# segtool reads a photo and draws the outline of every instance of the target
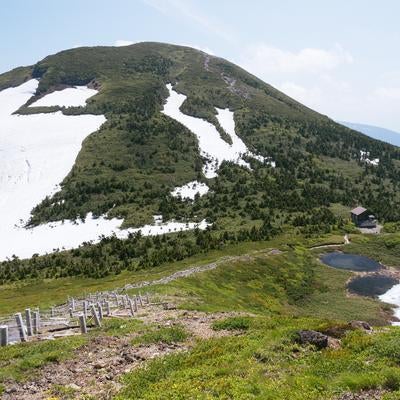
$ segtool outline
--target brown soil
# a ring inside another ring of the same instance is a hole
[[[2,400],[34,400],[54,398],[67,399],[82,399],[89,395],[96,399],[111,399],[120,389],[119,377],[123,374],[141,366],[150,359],[163,356],[171,353],[188,350],[194,345],[196,338],[207,339],[224,336],[236,333],[225,331],[214,331],[211,324],[216,320],[239,314],[240,313],[218,313],[210,314],[194,311],[179,310],[170,305],[165,310],[158,305],[153,305],[142,310],[137,317],[146,324],[155,324],[161,327],[181,324],[191,335],[187,341],[183,343],[168,344],[164,343],[132,345],[132,339],[138,334],[134,333],[123,337],[98,336],[90,340],[88,344],[77,350],[71,359],[55,364],[49,364],[40,370],[35,379],[19,384],[9,382],[3,395]],[[125,319],[129,317],[127,311],[121,310],[114,318]],[[66,394],[61,394],[60,385]]]

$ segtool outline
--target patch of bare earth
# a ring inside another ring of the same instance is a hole
[[[346,393],[342,395],[337,399],[339,400],[380,400],[385,393],[385,391],[377,389],[373,389],[375,390],[369,390],[356,393]]]
[[[184,327],[191,335],[186,342],[169,344],[164,343],[132,345],[132,340],[138,333],[131,334],[123,337],[98,336],[90,340],[88,344],[77,350],[71,359],[54,364],[49,364],[42,368],[33,380],[21,384],[10,383],[7,387],[2,399],[7,400],[34,400],[54,398],[77,399],[87,398],[88,394],[95,399],[111,399],[120,389],[119,377],[123,374],[141,366],[150,359],[189,349],[195,344],[196,338],[207,339],[229,335],[233,333],[226,331],[216,331],[212,329],[213,322],[217,320],[240,314],[231,312],[210,314],[194,311],[183,311],[170,305],[161,310],[159,306],[151,306],[140,312],[137,318],[148,324],[164,327],[178,324]],[[125,320],[129,317],[128,313],[124,310],[113,317]]]

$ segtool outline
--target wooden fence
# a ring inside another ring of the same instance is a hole
[[[69,297],[65,303],[51,308],[51,310],[41,311],[37,308],[35,309],[27,308],[23,313],[19,312],[13,316],[0,320],[0,346],[5,346],[12,344],[34,340],[40,340],[53,339],[58,336],[62,332],[71,332],[71,330],[78,330],[82,334],[86,334],[91,327],[101,327],[103,318],[121,314],[131,317],[135,317],[140,308],[146,307],[150,305],[150,301],[148,292],[144,297],[140,294],[131,297],[127,294],[123,294],[116,291],[108,292],[103,292],[91,293],[79,299]]]

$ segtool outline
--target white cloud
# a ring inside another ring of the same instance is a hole
[[[391,100],[400,100],[400,87],[379,87],[374,91],[373,95],[374,95],[382,99]]]
[[[330,50],[315,48],[304,48],[296,52],[289,51],[268,45],[269,44],[259,43],[248,48],[245,53],[245,58],[243,65],[256,73],[269,73],[273,72],[286,73],[299,73],[308,72],[313,73],[332,70],[342,64],[350,64],[354,61],[350,53],[346,51],[339,45],[335,46]]]
[[[133,41],[125,40],[119,39],[121,40],[116,40],[114,44],[114,46],[120,47],[124,46],[128,46],[133,44],[137,42]]]
[[[190,47],[198,50],[202,51],[211,55],[215,54],[212,49],[206,46],[201,46],[196,44],[184,43],[174,43],[177,45]],[[114,46],[119,47],[132,45],[133,44],[138,43],[137,41],[123,40],[117,40],[114,42]]]
[[[320,88],[316,87],[308,87],[302,86],[293,82],[288,81],[278,85],[277,88],[284,93],[296,100],[307,106],[312,108],[316,108],[320,103],[322,99],[322,93]]]
[[[141,0],[146,4],[161,13],[168,16],[177,16],[180,18],[194,23],[208,33],[210,32],[227,41],[233,41],[234,32],[224,26],[223,22],[210,15],[204,13],[199,10],[192,1],[188,0]]]
[[[196,44],[190,44],[184,43],[182,44],[176,44],[178,45],[190,47],[198,50],[202,51],[211,55],[215,55],[214,51],[208,47],[206,46],[207,47],[200,46]]]

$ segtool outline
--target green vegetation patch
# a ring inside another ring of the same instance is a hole
[[[395,329],[385,332],[370,335],[357,331],[348,333],[343,340],[341,349],[329,349],[318,351],[310,347],[301,347],[292,340],[296,330],[317,328],[323,321],[312,319],[305,319],[257,317],[245,336],[226,337],[199,342],[192,351],[167,356],[161,359],[153,360],[142,369],[125,375],[123,382],[125,386],[117,398],[122,399],[194,399],[266,399],[277,400],[281,399],[312,400],[329,399],[349,391],[356,392],[367,389],[397,390],[399,386],[399,376],[400,370],[397,360],[385,350],[387,342],[399,340],[399,332]]]
[[[217,331],[220,330],[227,330],[231,331],[238,330],[245,331],[249,329],[251,321],[250,319],[251,318],[238,316],[239,317],[232,317],[218,321],[217,321],[212,324],[212,328]]]
[[[387,234],[375,235],[351,235],[351,244],[344,247],[344,251],[350,253],[354,253],[370,257],[377,261],[389,266],[400,267],[400,233],[385,233]]]
[[[10,380],[14,380],[18,381],[31,378],[33,373],[48,363],[59,362],[71,356],[75,350],[85,344],[88,340],[83,336],[75,336],[54,340],[49,340],[41,342],[22,343],[2,348],[0,352],[0,383]]]
[[[133,344],[155,344],[160,343],[171,344],[183,342],[189,337],[189,335],[182,325],[178,324],[174,324],[176,325],[168,326],[154,327],[153,329],[149,329],[145,332],[137,337],[133,340]]]
[[[103,321],[102,331],[107,335],[118,337],[123,336],[137,332],[143,328],[143,322],[137,319],[125,319],[119,318],[113,317],[115,318],[108,318]]]

